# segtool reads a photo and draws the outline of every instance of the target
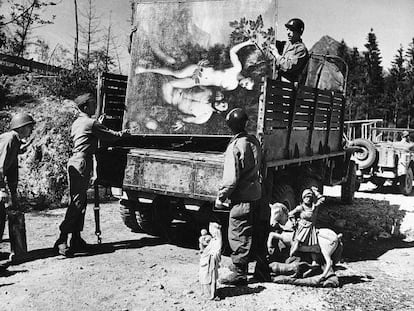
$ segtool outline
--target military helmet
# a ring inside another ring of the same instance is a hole
[[[409,132],[405,130],[405,131],[402,132],[402,137],[405,138],[403,137],[408,137],[409,136]]]
[[[94,100],[94,98],[93,94],[89,93],[86,93],[81,95],[77,97],[76,97],[74,101],[79,108],[83,106],[89,102],[90,100]]]
[[[314,194],[312,190],[310,189],[305,189],[302,193],[302,199],[304,199],[304,198],[309,196],[313,197]]]
[[[17,114],[13,116],[10,122],[10,129],[12,130],[17,129],[30,124],[35,124],[33,117],[26,113],[17,113]]]
[[[303,33],[304,29],[305,26],[303,21],[301,19],[297,18],[291,18],[285,25],[285,27],[294,31],[296,31],[300,33],[301,34]]]
[[[226,118],[226,122],[230,129],[235,132],[240,132],[244,130],[247,120],[248,122],[248,117],[246,113],[243,109],[239,108],[234,108],[227,114]]]

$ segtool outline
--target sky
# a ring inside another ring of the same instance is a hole
[[[368,34],[372,28],[377,37],[378,46],[381,52],[383,69],[389,69],[394,56],[401,44],[405,50],[414,37],[414,0],[274,0],[278,6],[277,17],[278,22],[277,37],[282,40],[286,39],[284,23],[293,17],[298,17],[304,20],[306,26],[303,36],[303,40],[310,49],[323,35],[328,35],[338,41],[344,39],[349,47],[357,47],[360,52],[365,51],[364,45],[367,41]],[[102,16],[102,26],[107,26],[111,15],[114,35],[117,39],[120,58],[122,66],[122,74],[128,74],[129,56],[127,52],[128,36],[131,27],[129,21],[131,14],[129,0],[95,0],[98,15]],[[48,14],[56,14],[56,19],[54,24],[37,29],[35,34],[47,40],[53,49],[56,44],[60,44],[72,51],[74,42],[74,7],[73,0],[61,0],[60,4],[52,8]],[[78,4],[81,9],[86,7],[86,0],[78,0]]]

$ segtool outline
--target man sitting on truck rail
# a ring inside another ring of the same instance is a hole
[[[227,124],[235,136],[230,141],[225,153],[223,177],[222,183],[219,189],[215,205],[217,209],[223,208],[225,200],[230,199],[230,210],[228,232],[228,238],[230,247],[232,251],[231,257],[233,264],[231,268],[232,272],[229,276],[220,280],[221,284],[234,285],[241,285],[247,283],[247,271],[249,259],[249,254],[252,244],[253,218],[253,203],[261,198],[261,186],[259,180],[259,175],[262,153],[260,144],[256,137],[246,133],[245,128],[248,118],[246,112],[240,108],[235,108],[228,113],[226,117]]]
[[[298,18],[291,18],[285,25],[287,32],[288,41],[276,41],[276,46],[271,46],[273,56],[275,57],[276,67],[280,77],[286,79],[291,82],[298,82],[309,58],[309,54],[307,49],[301,38],[304,30],[304,22]]]
[[[79,115],[72,125],[71,132],[71,136],[73,140],[73,154],[68,162],[68,171],[70,198],[69,205],[64,219],[60,226],[60,235],[54,247],[59,254],[66,256],[70,255],[76,251],[87,251],[91,247],[81,237],[81,231],[83,230],[85,215],[87,204],[87,190],[89,186],[91,174],[93,167],[93,157],[98,146],[98,140],[109,141],[107,142],[115,141],[128,134],[128,131],[114,131],[109,129],[91,117],[95,111],[95,99],[92,94],[88,93],[79,96],[74,100],[79,111]],[[72,235],[69,249],[67,242],[69,233],[73,234]]]

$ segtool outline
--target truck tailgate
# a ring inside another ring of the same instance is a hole
[[[134,148],[127,155],[127,161],[123,185],[124,189],[142,191],[211,201],[215,200],[219,184],[222,178],[224,157],[224,153],[213,153],[183,152],[167,150],[154,149]]]

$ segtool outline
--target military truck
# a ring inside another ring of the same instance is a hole
[[[343,72],[342,85],[327,89],[318,87],[323,77],[329,76],[325,70],[338,61],[335,57],[314,54],[309,61],[307,78],[298,84],[280,80],[273,69],[272,60],[266,52],[266,45],[275,38],[275,0],[227,0],[223,1],[137,1],[134,30],[131,37],[131,69],[128,77],[108,74],[101,75],[98,90],[99,103],[97,113],[105,116],[104,123],[114,129],[128,128],[133,134],[116,145],[102,145],[98,154],[98,183],[113,187],[113,193],[120,197],[121,213],[126,225],[133,230],[162,235],[174,219],[209,221],[211,216],[217,214],[212,210],[223,171],[224,150],[232,136],[225,122],[226,113],[236,107],[242,107],[249,115],[248,132],[255,134],[261,143],[264,153],[262,175],[263,196],[260,203],[260,219],[267,223],[269,218],[269,202],[281,201],[291,209],[298,203],[299,193],[310,186],[342,185],[342,200],[352,202],[355,188],[356,164],[351,160],[352,150],[344,150],[343,137],[345,105],[346,64],[334,70]],[[217,78],[224,73],[230,74],[228,69],[235,70],[239,84],[229,84],[231,76]],[[251,89],[242,88],[241,76],[250,77],[254,85]],[[254,44],[241,47],[240,43],[255,39]],[[205,76],[212,72],[215,78]],[[265,39],[260,43],[260,36]]]

